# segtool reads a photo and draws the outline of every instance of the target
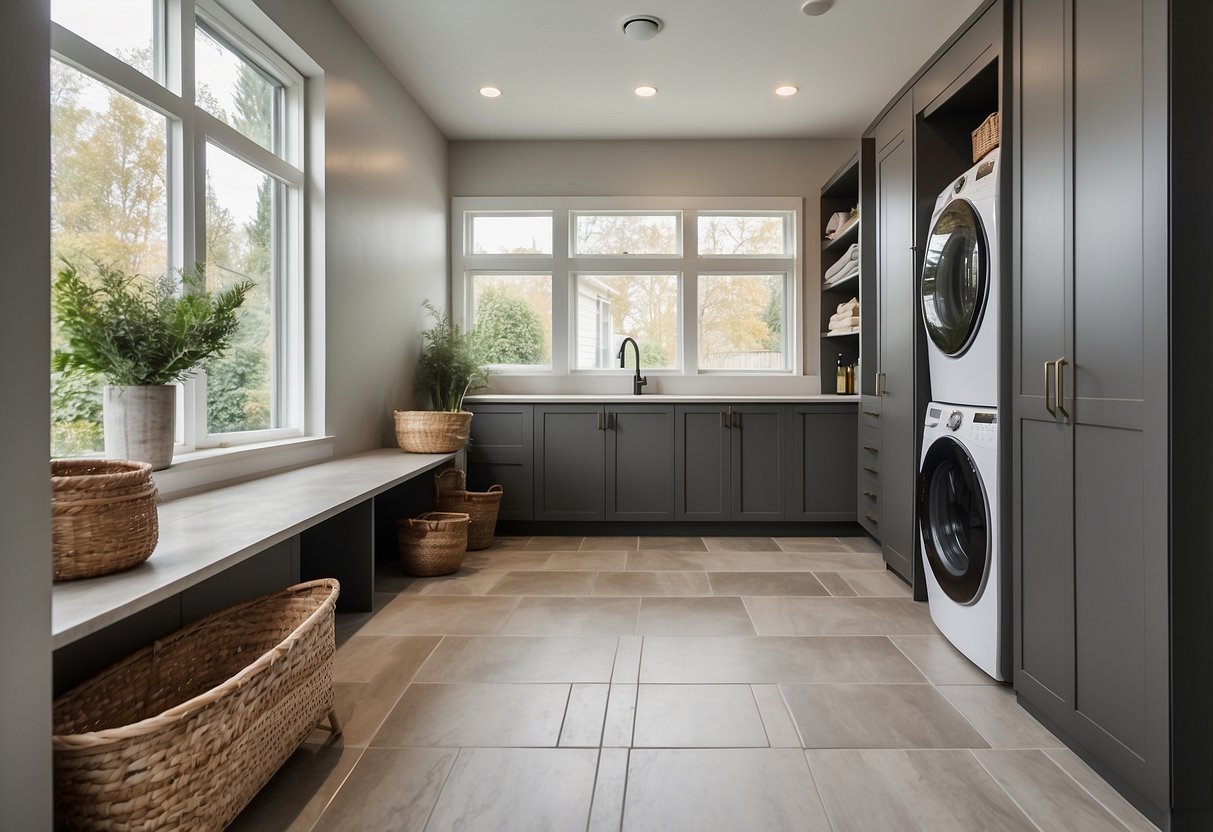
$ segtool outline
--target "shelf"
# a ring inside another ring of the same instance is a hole
[[[840,234],[831,240],[822,240],[822,252],[837,251],[844,251],[852,243],[857,241],[860,222],[856,221]]]
[[[860,330],[855,330],[853,331],[832,333],[828,332],[822,333],[821,337],[826,338],[856,337],[860,334]]]
[[[830,284],[824,284],[820,287],[823,292],[850,291],[858,291],[859,273],[855,274],[843,280]]]

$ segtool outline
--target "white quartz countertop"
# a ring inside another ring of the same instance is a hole
[[[464,397],[467,404],[519,403],[601,403],[622,404],[626,403],[641,404],[648,402],[671,404],[684,403],[721,403],[725,404],[750,403],[816,403],[859,402],[860,395],[815,394],[809,395],[746,395],[732,396],[710,395],[646,394],[639,396],[629,395],[575,394],[484,394]]]
[[[409,454],[396,449],[382,449],[318,464],[164,502],[159,507],[159,543],[149,560],[133,569],[101,577],[56,583],[52,592],[52,620],[53,648],[61,647],[175,595],[272,546],[363,501],[454,458],[454,454]]]

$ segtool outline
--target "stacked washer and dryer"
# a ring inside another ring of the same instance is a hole
[[[1009,602],[1004,566],[1009,553],[1000,550],[999,519],[999,391],[1000,387],[999,150],[993,151],[947,187],[937,199],[926,247],[920,286],[920,305],[927,334],[931,399],[926,411],[917,492],[918,525],[931,616],[937,627],[956,647],[987,674],[1000,681],[1008,677],[1009,651],[1003,621]]]

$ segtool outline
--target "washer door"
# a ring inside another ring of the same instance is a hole
[[[984,487],[976,467],[966,449],[955,439],[946,436],[935,440],[927,452],[919,475],[918,492],[918,515],[926,559],[940,586],[950,598],[960,604],[971,604],[980,595],[989,566],[989,516]]]
[[[936,347],[948,356],[960,356],[967,350],[979,328],[988,290],[986,240],[980,220],[972,204],[963,199],[954,199],[944,209],[936,220],[928,238],[920,289],[920,298],[926,329]]]

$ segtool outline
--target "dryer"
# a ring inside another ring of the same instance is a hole
[[[994,408],[969,407],[933,402],[927,408],[917,492],[917,511],[920,542],[931,618],[944,636],[985,673],[1002,682],[1008,677],[1009,652],[1002,614],[1010,607],[1005,595],[1010,585],[1004,575],[1006,553],[999,546],[998,414]]]
[[[919,290],[920,307],[929,341],[928,357],[931,398],[936,401],[994,407],[998,405],[1000,324],[999,305],[999,152],[997,148],[952,183],[938,196],[927,239]]]

